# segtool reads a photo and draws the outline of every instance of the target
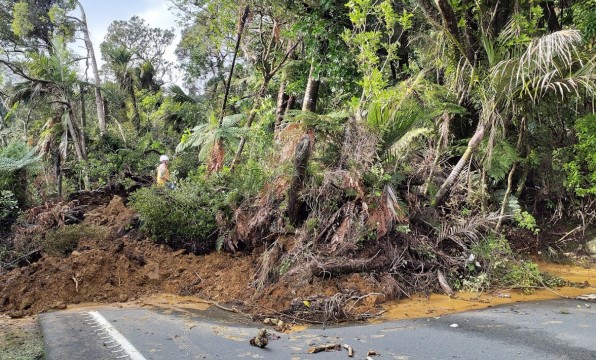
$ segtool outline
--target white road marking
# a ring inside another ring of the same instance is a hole
[[[97,311],[89,311],[88,314],[93,317],[96,322],[118,343],[127,354],[131,360],[147,360],[126,338]]]

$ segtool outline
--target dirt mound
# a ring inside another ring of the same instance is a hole
[[[326,312],[325,306],[331,306],[323,300],[338,294],[354,298],[353,313],[368,314],[380,299],[379,295],[366,298],[361,295],[372,292],[373,280],[356,274],[340,279],[328,280],[318,279],[299,287],[287,282],[276,284],[265,292],[257,292],[252,285],[256,262],[253,256],[237,256],[217,253],[201,256],[186,254],[182,250],[174,252],[162,245],[157,245],[147,240],[138,241],[126,236],[118,239],[103,243],[85,242],[67,258],[45,257],[32,265],[14,270],[0,277],[0,311],[12,316],[29,315],[53,309],[63,309],[68,304],[88,302],[122,302],[157,293],[169,293],[181,295],[192,295],[222,303],[232,303],[241,307],[244,311],[263,316],[274,313],[299,314],[305,319],[318,318]],[[341,319],[346,314],[337,314]]]
[[[107,236],[81,238],[76,249],[66,257],[43,256],[36,262],[0,275],[0,312],[15,317],[64,308],[69,304],[92,302],[112,303],[134,300],[144,296],[159,293],[193,296],[221,303],[230,303],[247,312],[257,315],[281,314],[297,315],[305,319],[322,319],[345,318],[346,314],[338,310],[332,301],[352,302],[351,311],[355,314],[368,314],[382,296],[362,296],[380,290],[372,277],[365,277],[358,274],[330,279],[313,279],[297,285],[290,277],[273,285],[262,291],[257,291],[255,276],[259,263],[257,255],[218,253],[201,256],[189,254],[184,250],[174,251],[166,246],[157,244],[145,238],[136,230],[137,214],[125,205],[123,197],[111,194],[102,198],[84,197],[94,202],[76,199],[46,207],[44,211],[32,209],[37,215],[28,214],[28,228],[22,227],[31,236],[36,236],[43,232],[63,226],[62,215],[76,207],[87,210],[80,215],[80,223],[102,230]]]
[[[224,300],[240,298],[250,279],[250,258],[235,259],[233,268],[228,268],[231,263],[229,256],[224,254],[217,254],[201,257],[185,254],[181,251],[173,252],[168,247],[156,245],[147,240],[139,241],[125,237],[103,243],[84,242],[68,257],[63,259],[47,256],[27,267],[17,269],[0,277],[0,310],[13,315],[23,315],[36,313],[52,309],[64,308],[68,304],[86,302],[121,302],[134,299],[144,295],[160,292],[188,295],[201,292],[204,297],[216,300]]]

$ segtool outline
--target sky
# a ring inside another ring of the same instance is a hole
[[[115,20],[129,20],[132,16],[136,15],[145,20],[149,26],[168,29],[175,28],[176,33],[176,37],[167,51],[165,55],[166,59],[170,61],[176,61],[174,51],[179,40],[179,32],[176,25],[176,18],[174,14],[170,12],[167,0],[80,0],[85,10],[88,26],[91,36],[99,66],[103,63],[99,46],[106,34],[108,26]],[[84,55],[85,52],[83,43],[76,44],[76,51]],[[78,14],[78,10],[73,14]]]

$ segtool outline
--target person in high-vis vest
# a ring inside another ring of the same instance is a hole
[[[160,164],[157,169],[157,176],[156,178],[157,186],[162,187],[166,186],[169,187],[170,175],[168,167],[169,159],[167,155],[161,155],[160,158]]]

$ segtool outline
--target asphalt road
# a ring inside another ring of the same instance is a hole
[[[281,338],[271,341],[264,350],[249,345],[249,339],[257,334],[258,325],[239,325],[229,321],[217,320],[198,314],[180,313],[144,308],[116,308],[94,309],[97,313],[79,310],[71,310],[42,314],[40,320],[48,360],[79,359],[89,360],[118,359],[292,359],[348,359],[346,350],[310,354],[306,352],[310,346],[336,342],[350,344],[355,350],[354,359],[364,359],[371,348],[381,355],[374,359],[462,359],[479,360],[534,359],[547,360],[551,359],[596,360],[596,304],[572,300],[558,300],[538,303],[523,303],[434,318],[392,321],[378,324],[308,329],[290,334],[275,333]]]

